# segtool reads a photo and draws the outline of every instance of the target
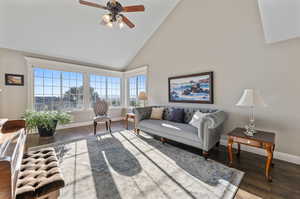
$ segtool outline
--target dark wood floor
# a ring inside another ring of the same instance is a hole
[[[274,162],[275,166],[272,170],[273,183],[267,182],[264,177],[264,173],[265,157],[247,152],[242,151],[241,156],[238,160],[235,156],[235,160],[233,166],[238,169],[244,171],[245,175],[241,184],[240,189],[236,197],[236,198],[251,199],[259,198],[270,199],[300,199],[300,165],[297,165],[275,159]],[[27,146],[30,147],[42,145],[50,143],[84,139],[86,136],[93,135],[93,126],[87,126],[85,127],[81,127],[63,130],[59,130],[53,138],[47,139],[41,139],[37,134],[29,134],[27,141]],[[220,146],[219,148],[213,149],[210,153],[210,158],[227,165],[227,155],[225,146]],[[194,153],[201,154],[200,150],[174,142],[168,140],[168,143],[184,149]],[[115,132],[124,129],[122,122],[115,122],[112,126],[112,131]],[[104,128],[99,127],[98,132],[100,134],[104,132]]]

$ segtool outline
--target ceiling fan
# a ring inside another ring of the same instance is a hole
[[[144,12],[146,8],[142,5],[127,6],[123,7],[118,1],[114,0],[109,0],[106,5],[106,6],[91,2],[90,2],[83,0],[79,0],[79,3],[83,5],[104,9],[109,11],[109,14],[105,14],[102,18],[102,20],[101,24],[105,25],[109,27],[113,27],[115,22],[118,26],[120,27],[118,28],[123,28],[125,23],[129,28],[134,28],[135,26],[127,17],[122,14],[124,12]]]

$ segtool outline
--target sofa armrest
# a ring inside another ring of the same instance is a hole
[[[216,111],[218,112],[208,114],[204,117],[200,125],[200,127],[198,130],[199,137],[203,140],[203,149],[207,151],[208,151],[218,142],[219,142],[221,136],[222,126],[225,121],[227,118],[226,113],[223,111]]]
[[[203,118],[203,122],[201,123],[208,123],[207,127],[210,129],[214,129],[218,127],[223,124],[227,117],[224,111],[216,111],[218,112],[208,114]]]
[[[134,107],[133,112],[136,116],[136,121],[137,125],[140,121],[147,119],[149,119],[151,117],[152,107],[150,106],[146,107],[141,107],[135,108]]]

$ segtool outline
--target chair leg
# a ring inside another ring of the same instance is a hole
[[[94,121],[94,135],[96,135],[97,122]]]
[[[106,129],[107,132],[108,130],[108,121],[105,121]]]
[[[139,135],[140,133],[140,129],[135,129],[136,134]]]
[[[208,151],[204,151],[203,149],[202,154],[205,159],[206,160],[207,160],[209,155]]]
[[[111,125],[112,121],[110,120],[109,119],[109,124],[108,129],[109,127],[109,132],[112,133],[111,129]]]

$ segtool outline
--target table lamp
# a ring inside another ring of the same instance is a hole
[[[138,99],[142,101],[143,101],[143,104],[145,108],[145,103],[148,98],[146,92],[142,91],[141,91],[138,96]]]
[[[267,105],[264,101],[259,92],[253,89],[245,89],[240,99],[236,105],[237,106],[242,107],[249,108],[249,120],[250,120],[248,125],[245,126],[246,130],[244,133],[249,136],[253,136],[256,132],[255,128],[255,124],[254,109],[258,107],[266,107]]]

